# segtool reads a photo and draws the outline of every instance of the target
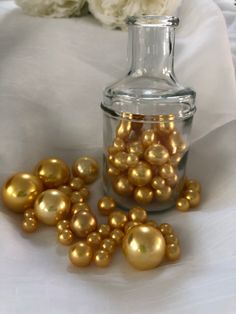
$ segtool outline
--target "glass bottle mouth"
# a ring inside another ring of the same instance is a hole
[[[126,24],[128,25],[132,25],[146,27],[144,26],[151,27],[164,27],[168,26],[177,27],[179,24],[179,19],[178,17],[170,16],[166,16],[148,15],[143,15],[139,16],[129,16],[126,20]]]

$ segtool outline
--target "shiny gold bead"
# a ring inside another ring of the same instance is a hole
[[[163,165],[160,168],[160,176],[164,178],[165,179],[167,179],[174,176],[176,174],[174,169],[172,165],[171,167],[171,165],[167,163]]]
[[[110,234],[110,238],[114,240],[116,244],[116,245],[120,245],[124,236],[124,235],[123,231],[117,228],[116,228],[112,230]]]
[[[115,210],[116,206],[116,202],[115,201],[112,197],[108,196],[104,196],[98,201],[97,205],[99,212],[103,215],[108,216],[111,212]]]
[[[116,129],[116,136],[122,139],[126,139],[129,135],[131,131],[132,127],[131,121],[123,120],[121,120]]]
[[[115,252],[115,248],[116,244],[114,240],[111,238],[105,238],[107,239],[103,239],[101,243],[100,248],[106,251],[110,254],[113,254]]]
[[[123,240],[122,245],[123,252],[129,263],[134,267],[140,270],[144,270],[151,269],[157,267],[161,263],[163,259],[165,254],[166,244],[163,236],[159,230],[151,226],[145,225],[139,225],[130,229],[126,234]]]
[[[167,145],[169,150],[172,155],[179,153],[183,153],[186,149],[187,147],[182,138],[179,132],[175,131],[174,132],[170,134],[168,140]]]
[[[159,227],[158,226],[156,221],[152,220],[148,220],[148,221],[144,223],[147,225],[149,225],[155,228]]]
[[[67,183],[69,179],[70,175],[70,172],[68,167],[64,161],[57,158],[48,158],[50,159],[41,160],[37,165],[34,171],[35,175],[37,175],[42,181],[45,187],[49,189],[56,188]]]
[[[201,191],[201,186],[199,182],[195,180],[187,180],[186,185],[186,189],[189,190],[193,190],[200,193]]]
[[[114,155],[113,164],[113,166],[120,170],[121,171],[123,171],[127,169],[128,168],[127,161],[128,154],[125,152],[119,152]]]
[[[70,182],[70,188],[75,191],[77,191],[81,190],[84,186],[85,184],[83,180],[79,177],[74,177],[76,178],[72,178]]]
[[[25,219],[30,218],[35,218],[36,217],[34,209],[27,209],[26,211],[25,209],[24,216]]]
[[[171,225],[167,223],[164,223],[160,225],[159,228],[159,229],[164,236],[166,236],[168,234],[172,234],[173,232],[172,226]]]
[[[148,129],[144,131],[143,132],[141,136],[141,140],[144,147],[147,147],[153,144],[156,140],[156,135],[154,130],[152,129]]]
[[[190,205],[188,200],[185,198],[182,197],[178,199],[176,203],[176,206],[177,210],[184,212],[189,210],[190,209]]]
[[[108,219],[108,223],[111,227],[112,228],[124,228],[125,225],[128,220],[127,216],[124,212],[119,210],[115,210],[109,215]]]
[[[179,180],[177,173],[174,174],[174,175],[166,179],[166,184],[171,187],[175,187],[177,184]]]
[[[139,157],[141,157],[143,155],[144,151],[144,149],[141,142],[137,141],[136,141],[129,143],[127,149],[129,154],[132,154],[130,153],[137,155]]]
[[[147,162],[148,162],[153,165],[157,165],[159,166],[165,164],[169,159],[169,153],[167,149],[163,145],[159,144],[154,144],[150,146],[145,150],[144,156]]]
[[[87,266],[91,263],[93,255],[93,253],[92,249],[86,242],[80,241],[78,242],[70,248],[69,253],[69,258],[72,264],[78,267],[83,267]]]
[[[71,202],[67,195],[60,191],[55,189],[48,189],[40,194],[37,198],[34,205],[34,209],[37,219],[45,224],[50,225],[56,225],[58,221],[64,219],[69,215],[70,211]]]
[[[111,230],[111,229],[110,225],[106,224],[101,224],[98,228],[98,232],[101,236],[103,238],[109,237]]]
[[[91,209],[89,205],[85,202],[81,202],[83,203],[74,203],[71,209],[71,211],[72,215],[73,215],[80,211],[80,210],[91,211]]]
[[[118,176],[114,181],[112,186],[113,186],[114,191],[118,194],[122,196],[130,196],[132,193],[134,188],[132,184],[130,182],[126,176],[122,175],[120,176]]]
[[[72,220],[71,218],[70,226],[73,232],[79,237],[83,238],[87,237],[88,234],[96,230],[97,226],[97,223],[96,218],[92,213],[85,210],[82,210],[77,213],[73,215]]]
[[[177,167],[178,166],[180,162],[182,157],[181,154],[173,154],[175,155],[171,155],[169,161],[169,162],[173,167]]]
[[[158,176],[156,178],[155,176],[152,180],[151,185],[153,188],[153,189],[157,190],[158,189],[163,189],[165,186],[165,181],[162,177]]]
[[[102,239],[101,235],[97,232],[93,232],[89,234],[88,233],[87,239],[87,243],[93,248],[97,248],[99,247],[102,240]]]
[[[111,260],[111,256],[106,250],[100,249],[96,251],[94,255],[94,262],[97,267],[106,267],[110,264]]]
[[[144,223],[147,221],[147,214],[146,210],[140,207],[136,207],[132,208],[129,212],[128,216],[131,221],[133,221],[137,222]]]
[[[115,138],[113,142],[113,146],[116,150],[117,152],[120,151],[124,151],[126,147],[124,140],[118,137],[116,138]]]
[[[38,223],[36,219],[34,218],[25,218],[22,223],[22,227],[23,231],[27,232],[28,233],[32,233],[36,231],[38,227]]]
[[[36,198],[43,190],[43,185],[39,178],[31,174],[25,173],[17,173],[6,181],[2,188],[2,200],[5,206],[13,211],[17,213],[23,213],[27,209],[32,207]]]
[[[157,126],[158,132],[165,134],[169,134],[175,130],[175,126],[174,117],[173,115],[163,115],[161,116],[160,117],[160,121]]]
[[[191,208],[193,208],[199,205],[200,203],[200,193],[196,191],[192,190],[187,190],[184,194],[184,196],[188,201],[190,205]]]
[[[128,221],[125,225],[124,230],[126,234],[131,228],[133,228],[135,226],[142,224],[140,223],[142,222],[132,221]]]
[[[134,191],[134,198],[136,202],[137,203],[141,205],[148,204],[152,202],[153,198],[153,191],[150,187],[144,186],[142,187],[137,187]]]
[[[99,166],[98,165],[97,161],[93,158],[89,157],[81,157],[73,163],[72,170],[74,176],[78,176],[83,179],[85,183],[89,184],[93,182],[97,179]]]
[[[66,185],[62,185],[57,188],[57,189],[62,192],[64,193],[69,197],[71,197],[72,191],[71,187]]]
[[[120,170],[115,167],[111,165],[110,164],[107,170],[107,173],[111,178],[116,177],[120,174]]]
[[[66,245],[71,245],[74,239],[74,237],[72,231],[68,229],[65,229],[61,231],[58,235],[58,240],[61,244]]]
[[[179,245],[174,243],[173,243],[166,245],[166,257],[171,261],[175,261],[179,259],[180,257],[181,252],[180,249]]]
[[[179,243],[179,241],[175,234],[171,233],[167,234],[166,233],[165,238],[166,244],[173,244],[178,245]]]
[[[63,230],[68,229],[70,228],[70,224],[69,220],[60,220],[57,224],[57,228],[58,232],[62,232]]]
[[[130,167],[136,166],[138,164],[139,160],[138,156],[135,154],[131,153],[127,155],[127,165]]]
[[[70,199],[71,199],[72,204],[79,203],[85,203],[89,197],[90,193],[88,189],[87,188],[83,188],[79,191],[73,191]]]
[[[163,187],[165,188],[155,190],[155,196],[158,201],[163,202],[164,202],[170,199],[172,195],[172,191],[171,187],[167,186]]]
[[[128,174],[128,178],[131,184],[138,186],[143,186],[149,183],[152,179],[152,170],[148,163],[144,162],[139,162],[136,166],[129,169]]]

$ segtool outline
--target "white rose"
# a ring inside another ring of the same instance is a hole
[[[36,16],[45,16],[61,18],[62,17],[79,16],[83,7],[85,3],[85,0],[15,0],[17,4],[21,7],[26,14]]]
[[[139,16],[143,14],[160,15],[175,15],[176,11],[182,0],[87,0],[89,5],[89,11],[100,21],[105,25],[107,25],[113,28],[125,28],[125,19],[129,16]]]

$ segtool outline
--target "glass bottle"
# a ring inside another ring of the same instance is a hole
[[[143,16],[141,17],[129,17],[127,21],[129,34],[128,48],[129,60],[129,70],[127,75],[121,80],[107,87],[104,92],[101,106],[103,114],[104,159],[103,172],[104,190],[107,195],[111,195],[122,209],[128,209],[134,206],[143,206],[149,211],[161,211],[173,207],[183,188],[185,171],[189,145],[189,138],[193,116],[196,110],[194,103],[196,94],[192,89],[181,86],[177,81],[174,72],[174,55],[175,29],[178,25],[179,19],[175,17],[163,16]]]

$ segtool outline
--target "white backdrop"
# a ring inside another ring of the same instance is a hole
[[[236,92],[235,75],[225,21],[221,11],[212,0],[184,0],[179,12],[181,24],[177,32],[176,47],[176,73],[181,83],[193,87],[197,92],[197,108],[192,137],[193,141],[188,166],[188,176],[201,180],[203,187],[203,200],[200,209],[184,214],[174,210],[151,217],[159,222],[171,222],[181,240],[182,258],[178,263],[162,266],[152,271],[140,272],[131,269],[120,253],[116,255],[111,266],[104,270],[94,268],[76,269],[70,266],[67,257],[67,248],[57,245],[55,229],[43,228],[35,235],[27,236],[20,232],[20,218],[2,208],[0,212],[0,314],[31,313],[158,313],[227,313],[236,313],[236,195],[235,191],[236,179],[236,119]],[[53,155],[63,158],[69,163],[81,155],[88,154],[100,157],[102,141],[102,116],[99,106],[103,88],[112,81],[123,75],[125,68],[127,33],[105,29],[91,17],[58,20],[28,17],[18,9],[9,10],[9,1],[0,1],[0,184],[4,182],[9,175],[20,170],[30,171],[39,159]],[[100,181],[93,187],[94,193],[91,203],[94,208],[101,191]]]

